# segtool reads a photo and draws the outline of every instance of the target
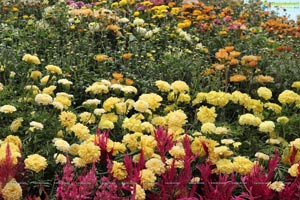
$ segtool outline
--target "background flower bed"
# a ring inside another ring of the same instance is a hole
[[[259,11],[262,2],[253,1],[246,5],[236,1],[201,2],[194,4],[183,4],[179,2],[137,2],[131,1],[109,2],[43,2],[27,1],[15,3],[2,1],[1,6],[1,38],[0,99],[1,137],[0,158],[1,176],[0,193],[4,199],[34,198],[81,199],[100,199],[106,195],[125,198],[149,199],[193,198],[215,198],[217,192],[221,199],[233,199],[257,197],[267,199],[294,199],[297,192],[299,173],[299,107],[300,103],[298,73],[299,29],[297,23],[271,13]]]

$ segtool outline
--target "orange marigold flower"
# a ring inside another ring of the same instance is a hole
[[[258,75],[260,76],[256,76],[255,79],[256,81],[262,84],[265,83],[270,83],[274,82],[274,78],[270,76]]]
[[[125,84],[127,85],[131,85],[135,82],[131,79],[127,78],[125,80]]]
[[[120,81],[123,80],[123,74],[122,73],[114,72],[112,75],[113,78]]]
[[[125,59],[130,59],[131,58],[133,54],[131,53],[126,53],[125,55],[124,53],[122,57]]]
[[[108,56],[103,54],[100,54],[96,55],[94,59],[99,62],[108,61],[106,60],[110,60],[112,59]]]
[[[246,76],[245,76],[241,74],[236,74],[230,77],[230,82],[241,82],[245,80],[246,80]]]
[[[106,29],[107,30],[111,31],[116,32],[120,29],[117,25],[108,25]]]
[[[168,5],[169,7],[173,7],[177,4],[174,2],[169,2]]]
[[[234,46],[226,46],[225,49],[227,52],[232,52],[234,50]]]
[[[226,50],[224,49],[219,49],[219,51],[215,53],[216,58],[219,60],[223,59],[227,59],[228,58],[228,54]]]
[[[234,58],[230,60],[229,65],[234,66],[232,65],[237,65],[239,62],[239,60]]]

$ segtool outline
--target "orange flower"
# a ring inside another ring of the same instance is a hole
[[[245,76],[241,74],[236,74],[230,77],[230,82],[241,82],[245,80],[246,80],[246,76]]]
[[[100,55],[96,55],[94,59],[99,62],[108,61],[106,60],[110,60],[112,59],[108,56],[103,54],[98,54]]]
[[[123,79],[123,74],[122,73],[114,72],[112,75],[113,78],[119,81],[122,81]]]
[[[168,5],[169,7],[173,7],[177,4],[174,2],[169,2]]]
[[[131,79],[127,78],[125,80],[125,84],[127,85],[131,85],[135,82]]]
[[[116,32],[120,29],[117,25],[108,25],[106,29],[107,30],[111,31]]]
[[[74,9],[71,11],[71,15],[77,15],[75,16],[81,15],[90,16],[94,13],[93,12],[91,9],[87,9],[81,8],[83,9]]]
[[[228,54],[226,50],[224,49],[219,49],[219,51],[215,53],[215,55],[218,60],[227,59],[228,58]]]
[[[253,61],[250,61],[248,65],[251,67],[256,67],[257,65],[257,61],[251,60]]]
[[[124,53],[122,57],[125,59],[130,59],[132,57],[132,53],[126,53],[125,55]]]
[[[257,82],[262,84],[265,83],[269,83],[274,82],[274,78],[270,76],[258,75],[260,76],[256,76],[255,79]]]
[[[226,46],[225,49],[227,52],[232,52],[234,50],[234,46]]]
[[[235,58],[239,56],[240,56],[241,53],[237,51],[231,51],[230,53],[230,57]]]
[[[221,70],[220,71],[224,69],[225,69],[225,65],[217,63],[211,65],[217,70]]]
[[[229,65],[234,66],[232,65],[237,65],[239,62],[239,60],[234,58],[230,60]]]

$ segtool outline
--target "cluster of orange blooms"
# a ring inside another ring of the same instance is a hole
[[[265,22],[264,21],[261,25],[267,32],[272,33],[273,33],[280,36],[281,37],[291,36],[298,37],[300,36],[300,27],[299,25],[300,21],[297,22],[297,24],[292,20],[288,20],[284,17],[280,17],[275,19],[270,19]]]

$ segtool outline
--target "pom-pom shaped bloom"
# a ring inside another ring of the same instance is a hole
[[[20,185],[15,179],[11,179],[8,183],[6,183],[1,192],[2,194],[2,198],[5,200],[18,200],[22,198],[22,189]]]
[[[186,83],[186,82],[178,80],[179,81],[174,81],[171,85],[171,89],[176,93],[182,93],[189,92],[189,87]]]
[[[246,125],[259,126],[260,122],[261,124],[261,119],[257,117],[256,118],[253,114],[247,113],[242,115],[241,115],[239,119],[239,124],[242,125]]]
[[[269,89],[265,87],[262,87],[258,88],[257,92],[258,96],[266,100],[269,100],[272,96],[272,91]]]
[[[16,107],[15,107],[11,105],[4,105],[0,107],[0,112],[8,114],[11,113],[15,112],[17,110]]]
[[[215,107],[209,108],[206,106],[201,106],[198,111],[197,114],[197,118],[201,123],[214,122],[215,122],[217,116],[216,112]]]
[[[265,121],[261,123],[260,123],[259,127],[259,131],[265,133],[270,133],[274,131],[275,127],[275,123],[272,121]]]
[[[42,156],[38,154],[31,154],[33,155],[29,155],[24,161],[25,165],[25,169],[28,169],[33,171],[37,173],[38,173],[43,170],[46,169],[47,165],[48,165],[47,162],[46,158],[45,158]]]
[[[38,57],[34,55],[29,54],[25,54],[22,58],[22,60],[30,64],[40,64],[40,61]]]

